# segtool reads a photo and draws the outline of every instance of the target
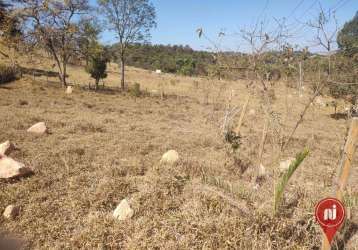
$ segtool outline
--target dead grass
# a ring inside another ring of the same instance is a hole
[[[163,101],[159,96],[144,96],[135,98],[128,94],[109,90],[96,92],[83,90],[76,86],[73,95],[67,95],[55,84],[47,84],[45,78],[26,78],[0,87],[0,142],[10,139],[20,148],[10,156],[34,167],[35,175],[14,183],[0,182],[0,212],[11,203],[21,205],[21,214],[15,221],[6,221],[0,217],[0,230],[21,236],[29,249],[253,249],[318,249],[320,245],[320,230],[314,222],[312,214],[315,202],[332,194],[337,165],[346,130],[346,121],[330,119],[330,108],[323,108],[310,112],[292,140],[292,144],[283,157],[293,156],[305,146],[309,146],[311,153],[288,185],[285,199],[286,213],[277,218],[273,217],[273,190],[277,175],[276,166],[271,166],[279,149],[276,138],[269,134],[263,157],[263,164],[267,167],[268,175],[259,190],[254,189],[257,149],[263,125],[262,115],[259,111],[260,101],[254,98],[247,109],[256,109],[256,115],[247,115],[242,128],[242,144],[235,160],[229,152],[228,146],[220,136],[220,127],[228,94],[234,89],[233,103],[239,105],[244,102],[247,92],[245,85],[240,82],[220,84],[218,88],[213,87],[206,100],[206,94],[197,90],[205,83],[205,79],[180,77],[170,75],[158,76],[146,71],[130,68],[128,72],[129,82],[139,82],[143,90],[159,89],[159,83],[163,82],[168,95]],[[293,98],[289,99],[290,114],[282,125],[289,132],[309,97],[299,98],[293,90],[289,90]],[[122,198],[128,198],[135,212],[133,219],[123,222],[116,222],[110,215]],[[176,166],[168,167],[158,165],[161,154],[170,149],[176,149],[182,158]],[[274,110],[283,117],[287,111],[284,95],[286,90],[278,84],[275,94]],[[50,129],[50,134],[40,137],[27,134],[26,129],[37,121],[45,121]],[[71,79],[86,84],[83,68],[71,67],[69,73]],[[350,188],[352,192],[357,192],[358,171],[353,171]],[[115,72],[110,73],[105,85],[112,86],[119,80]],[[357,237],[345,241],[349,250],[358,244]],[[358,207],[352,207],[352,223],[357,222]],[[202,181],[203,175],[221,181]]]

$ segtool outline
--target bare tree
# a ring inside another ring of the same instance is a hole
[[[316,30],[316,34],[314,38],[317,46],[321,46],[327,51],[328,55],[328,75],[330,78],[331,72],[331,55],[332,47],[336,40],[338,29],[338,22],[334,11],[330,10],[324,11],[321,5],[319,11],[318,16],[315,20],[308,22],[308,26]]]
[[[19,21],[12,14],[12,5],[4,1],[0,1],[0,44],[7,48],[9,52],[0,51],[1,55],[12,60],[12,63],[15,63],[15,53],[10,52],[13,49],[17,51],[22,40],[22,34],[20,28]]]
[[[267,87],[265,83],[265,79],[259,74],[259,65],[262,60],[264,55],[271,50],[275,50],[279,51],[286,43],[286,41],[290,36],[285,24],[283,20],[279,20],[275,19],[276,27],[272,30],[268,30],[265,26],[266,21],[257,22],[255,26],[250,30],[241,30],[241,34],[242,38],[246,43],[249,47],[250,55],[250,62],[251,70],[255,75],[256,79],[259,79],[264,89],[267,90]]]
[[[85,64],[87,67],[91,56],[93,53],[92,49],[98,47],[98,39],[99,35],[101,32],[101,26],[97,23],[99,23],[97,19],[98,18],[90,17],[86,17],[81,19],[78,26],[79,30],[79,35],[77,40],[80,58],[85,60]],[[96,48],[95,51],[93,52],[96,52]]]
[[[63,86],[67,85],[66,79],[67,67],[68,62],[77,50],[76,36],[78,36],[78,23],[80,19],[80,16],[87,14],[90,9],[88,0],[68,0],[64,1],[54,0],[18,0],[18,3],[16,12],[24,21],[24,25],[27,35],[33,38],[37,43],[51,54],[57,65],[59,72],[59,77]]]
[[[108,25],[108,29],[113,31],[117,34],[119,49],[119,54],[121,66],[121,87],[123,91],[125,87],[125,64],[126,50],[129,44],[139,42],[146,41],[150,36],[150,30],[157,25],[155,20],[156,16],[154,5],[147,0],[98,0],[98,5],[99,3],[101,13],[105,15]]]

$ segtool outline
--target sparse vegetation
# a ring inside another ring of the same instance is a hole
[[[317,0],[311,5],[319,8],[315,20],[301,24],[316,31],[311,36],[327,53],[318,53],[295,40],[286,18],[265,20],[265,9],[257,20],[237,33],[221,30],[217,37],[203,27],[196,30],[201,42],[210,46],[204,51],[196,51],[187,46],[149,44],[150,33],[157,21],[155,6],[150,0],[42,0],[17,0],[12,2],[0,0],[0,22],[0,45],[0,214],[7,208],[16,208],[16,215],[0,216],[0,250],[10,237],[20,239],[24,249],[316,249],[321,246],[321,233],[312,216],[315,203],[338,187],[337,197],[341,199],[356,195],[358,175],[352,166],[358,159],[354,153],[357,133],[358,57],[355,48],[357,15],[340,30],[336,18],[336,9],[350,1],[339,1],[336,8],[324,8]],[[346,200],[349,206],[347,221],[332,244],[337,249],[353,249],[358,243],[356,234],[358,207]],[[9,167],[2,162],[9,157],[23,163],[30,176],[4,176]],[[227,51],[222,42],[237,37],[242,50]],[[93,80],[98,91],[90,91]],[[352,124],[347,136],[348,119]],[[58,84],[69,85],[64,89]],[[292,158],[301,148],[305,149]],[[306,1],[300,1],[296,9]],[[104,87],[99,89],[101,79]]]
[[[120,60],[121,70],[121,87],[123,91],[125,87],[125,60],[127,56],[127,49],[130,44],[137,42],[144,42],[150,35],[150,30],[157,25],[155,20],[156,16],[155,9],[151,2],[147,0],[98,0],[99,5],[108,22],[108,29],[116,32],[118,39],[118,56]]]
[[[108,57],[107,59],[104,50],[105,49],[98,44],[99,43],[93,42],[92,42],[90,52],[88,55],[88,61],[86,67],[86,71],[90,74],[93,79],[95,79],[95,87],[97,91],[98,87],[98,86],[100,79],[103,79],[107,77],[106,68],[107,70]]]
[[[295,159],[290,165],[288,169],[283,175],[280,180],[277,184],[275,188],[275,199],[274,206],[275,214],[278,214],[283,198],[284,192],[287,184],[292,176],[304,160],[308,155],[309,154],[309,150],[308,149],[304,149],[301,153],[297,154],[296,158]]]
[[[140,97],[142,93],[141,88],[140,90],[140,85],[139,83],[135,83],[131,89],[131,94],[135,97]]]

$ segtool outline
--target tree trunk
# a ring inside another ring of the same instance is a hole
[[[98,78],[96,79],[95,80],[95,90],[97,91],[98,90],[99,80],[101,79]]]
[[[121,88],[124,92],[125,86],[125,64],[124,57],[122,54],[121,59]]]
[[[63,64],[63,70],[62,79],[62,83],[63,87],[67,87],[66,77],[66,73],[67,69],[66,68],[67,64],[64,59]]]

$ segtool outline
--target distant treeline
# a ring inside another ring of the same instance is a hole
[[[168,45],[134,44],[129,46],[126,59],[126,64],[135,67],[151,70],[159,69],[163,72],[174,73],[191,76],[205,76],[209,75],[213,77],[233,79],[244,78],[256,78],[251,73],[250,55],[243,53],[226,52],[219,55],[208,51],[196,51],[188,46]],[[297,51],[288,57],[285,51],[278,52],[272,51],[263,54],[256,65],[258,73],[265,78],[267,75],[274,78],[299,79],[299,64],[302,63],[302,72],[305,80],[316,80],[317,74],[320,71],[323,76],[327,75],[328,69],[328,57],[307,52]],[[331,56],[331,61],[332,67],[331,72],[334,79],[347,82],[354,82],[358,81],[358,76],[357,67],[358,57],[352,58],[339,52]],[[119,60],[117,54],[118,50],[117,45],[113,45],[107,48],[111,61],[118,62]]]
[[[164,72],[171,73],[176,73],[186,75],[208,75],[208,66],[214,63],[214,57],[212,53],[203,51],[194,51],[190,46],[172,45],[162,45],[140,44],[134,44],[129,46],[127,51],[126,64],[132,66],[152,70],[160,69]],[[116,62],[120,61],[117,54],[117,45],[113,45],[108,48],[111,56],[111,60]]]

